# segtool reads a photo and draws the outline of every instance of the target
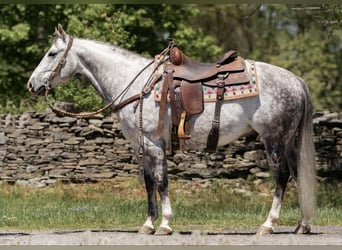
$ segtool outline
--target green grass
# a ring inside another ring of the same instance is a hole
[[[144,186],[140,185],[135,177],[93,184],[56,184],[55,186],[41,189],[32,188],[16,185],[0,184],[0,229],[36,230],[45,229],[118,229],[136,230],[143,224],[147,214],[146,196]],[[175,216],[171,223],[174,230],[208,230],[231,229],[250,227],[256,227],[262,224],[266,218],[271,205],[273,184],[267,182],[257,186],[244,180],[233,182],[228,180],[212,182],[209,186],[199,182],[191,182],[187,183],[171,180],[170,196]],[[319,210],[319,216],[313,225],[342,225],[342,183],[320,185],[318,194]],[[297,226],[299,215],[296,192],[293,184],[290,183],[282,211],[279,225]],[[248,189],[251,195],[245,195],[238,192],[233,188]]]

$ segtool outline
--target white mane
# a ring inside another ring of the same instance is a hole
[[[106,42],[91,40],[92,39],[87,39],[77,38],[80,40],[84,42],[94,46],[100,49],[103,53],[110,54],[115,54],[119,53],[121,55],[126,58],[133,59],[139,59],[143,58],[146,59],[150,59],[134,52],[115,45]]]

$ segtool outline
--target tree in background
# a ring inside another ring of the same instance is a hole
[[[342,107],[342,30],[342,6],[337,4],[333,5],[324,4],[320,5],[260,5],[255,4],[251,5],[199,5],[200,12],[193,24],[199,23],[204,32],[214,37],[220,47],[226,50],[234,48],[238,50],[243,57],[266,62],[286,68],[303,78],[309,86],[315,110],[325,110],[340,111]]]
[[[11,102],[17,106],[19,103],[19,99],[27,97],[27,91],[25,87],[25,83],[30,75],[30,71],[35,63],[39,61],[42,54],[46,48],[46,35],[57,21],[64,18],[62,12],[56,6],[42,5],[38,8],[34,6],[24,5],[1,5],[0,10],[0,87],[0,107]]]
[[[284,67],[300,76],[308,83],[316,110],[328,109],[333,110],[341,110],[342,104],[342,54],[341,5],[260,5],[256,4],[246,5],[105,5],[101,4],[41,5],[0,5],[0,111],[16,112],[36,105],[37,99],[30,96],[26,88],[26,83],[31,73],[49,46],[55,26],[60,22],[71,35],[99,40],[112,43],[150,57],[160,52],[167,44],[167,38],[172,37],[186,54],[202,61],[214,61],[226,50],[237,49],[242,57],[267,62]],[[53,93],[56,99],[77,103],[82,109],[93,109],[100,105],[102,101],[91,87],[85,89],[83,81],[76,80],[59,88]]]

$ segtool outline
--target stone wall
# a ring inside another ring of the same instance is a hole
[[[90,119],[78,119],[67,117],[58,117],[53,113],[27,112],[19,115],[12,115],[8,114],[0,115],[0,181],[32,185],[41,187],[54,183],[58,180],[65,182],[95,182],[100,180],[114,178],[119,176],[138,175],[138,167],[128,141],[122,135],[119,122],[115,116],[109,117],[98,116]],[[264,148],[257,135],[238,139],[228,146],[219,148],[217,153],[211,154],[197,151],[183,152],[178,152],[172,157],[168,155],[169,172],[170,178],[193,179],[228,178],[268,178],[270,174],[265,157]],[[315,115],[314,123],[316,154],[318,175],[322,178],[335,178],[342,179],[342,113],[320,113]]]

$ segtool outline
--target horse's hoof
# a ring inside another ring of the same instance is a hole
[[[309,234],[311,230],[311,227],[308,225],[303,225],[299,224],[295,230],[295,233],[298,234]]]
[[[273,233],[273,228],[271,227],[262,226],[258,229],[257,234],[258,235],[269,235]]]
[[[155,235],[171,235],[173,231],[172,230],[170,227],[166,227],[163,226],[159,227],[157,231],[156,230]]]
[[[155,233],[155,229],[147,226],[142,226],[138,232],[140,234],[142,234],[151,235]]]

